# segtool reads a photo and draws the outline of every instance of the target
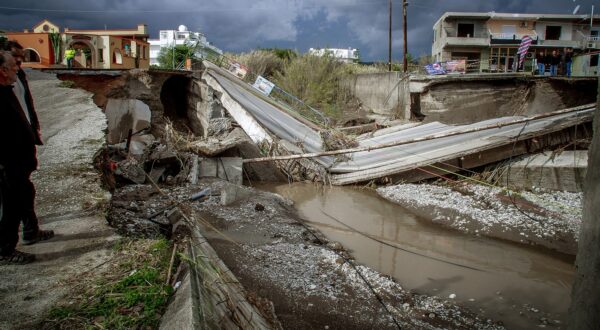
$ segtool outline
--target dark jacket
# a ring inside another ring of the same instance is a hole
[[[565,56],[565,63],[572,63],[572,61],[573,53],[571,52],[566,52],[564,56]]]
[[[41,145],[43,144],[41,136],[41,131],[38,118],[35,110],[34,105],[33,99],[29,88],[28,83],[25,72],[21,69],[18,70],[17,75],[19,79],[23,85],[25,90],[25,100],[28,108],[29,116],[31,121],[31,125],[34,130],[36,138],[35,145]]]
[[[8,86],[0,86],[0,164],[4,166],[9,174],[13,170],[22,171],[32,171],[37,168],[36,147],[37,135],[32,126],[25,116],[18,100],[13,91],[13,85]]]
[[[551,56],[550,64],[553,65],[559,65],[561,62],[561,56],[562,55],[559,54]]]
[[[546,61],[546,57],[548,56],[544,55],[541,55],[539,52],[536,56],[537,63],[539,64],[543,64],[547,63]]]

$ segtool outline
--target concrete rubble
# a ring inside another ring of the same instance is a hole
[[[498,173],[494,179],[501,184],[511,187],[530,190],[536,188],[558,191],[582,192],[587,171],[588,159],[588,150],[578,150],[576,151],[564,151],[557,153],[544,153],[528,156],[516,161],[509,165],[508,164]]]

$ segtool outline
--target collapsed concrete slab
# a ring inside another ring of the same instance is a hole
[[[579,151],[564,151],[559,154],[550,153],[533,155],[514,162],[506,166],[499,178],[499,182],[506,186],[524,189],[540,188],[559,191],[579,192],[583,191],[584,179],[587,172],[588,156],[587,150]]]
[[[105,113],[107,117],[108,125],[108,135],[107,139],[109,144],[117,144],[127,139],[129,131],[131,129],[134,133],[150,127],[151,117],[150,108],[144,102],[134,99],[109,99],[106,105]]]
[[[242,158],[234,157],[225,157],[221,158],[205,158],[201,160],[199,168],[199,177],[213,177],[220,178],[233,183],[241,185],[243,182],[243,162]]]
[[[269,155],[288,155],[300,152],[313,151],[321,151],[323,147],[323,142],[318,130],[310,124],[303,122],[280,109],[262,95],[216,66],[208,64],[207,68],[202,77],[203,81],[215,91],[214,95],[218,97],[222,105],[250,139],[260,150],[260,156]],[[299,181],[308,180],[328,182],[328,176],[325,169],[333,164],[333,157],[320,157],[313,159],[296,160],[272,163],[289,178]],[[260,172],[256,164],[252,165],[255,171]],[[249,150],[255,153],[256,148]]]

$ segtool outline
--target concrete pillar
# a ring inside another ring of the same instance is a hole
[[[584,188],[583,223],[581,228],[576,265],[576,275],[572,292],[572,301],[569,313],[569,329],[597,329],[600,324],[600,171],[597,171],[600,167],[600,97],[599,98],[594,120],[594,133],[588,161],[588,169]],[[600,83],[597,94],[600,96]]]

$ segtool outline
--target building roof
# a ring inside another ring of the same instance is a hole
[[[589,20],[590,15],[582,14],[577,15],[565,14],[535,14],[513,13],[498,13],[493,11],[491,12],[446,12],[436,21],[435,26],[441,21],[450,18],[481,19],[480,20],[494,19],[505,20],[555,20],[568,21],[585,20]],[[594,20],[600,19],[600,15],[594,15]]]
[[[93,29],[95,30],[89,29],[73,29],[65,28],[64,31],[65,34],[78,34],[99,35],[122,36],[130,36],[149,37],[146,24],[138,24],[136,28],[130,29],[111,29],[99,30]]]

